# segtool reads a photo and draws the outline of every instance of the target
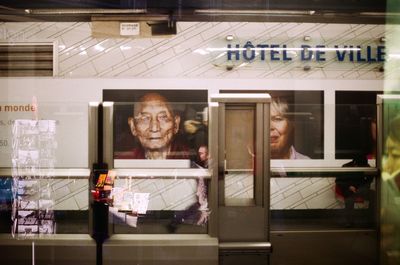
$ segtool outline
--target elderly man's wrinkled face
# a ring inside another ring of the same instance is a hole
[[[173,137],[178,131],[180,120],[180,116],[174,116],[165,101],[156,98],[148,101],[142,102],[139,110],[135,112],[136,114],[134,118],[129,120],[130,127],[133,135],[137,136],[140,142],[145,149],[152,150],[156,150],[169,148]]]
[[[271,116],[270,133],[271,155],[273,159],[288,159],[290,155],[289,150],[291,145],[290,138],[291,140],[292,127],[289,121],[284,115],[281,110],[273,106],[271,108]]]

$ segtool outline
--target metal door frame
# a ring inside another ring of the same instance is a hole
[[[212,218],[210,221],[210,235],[219,237],[220,251],[225,250],[243,253],[247,251],[268,253],[271,251],[270,236],[270,172],[270,140],[269,133],[270,127],[269,122],[271,97],[267,94],[221,94],[211,95],[210,112],[210,153],[212,161],[212,180],[210,197],[212,212]],[[251,105],[255,105],[255,143],[254,150],[256,154],[255,161],[254,198],[255,206],[225,206],[224,183],[224,178],[221,178],[225,172],[225,111],[230,106]],[[225,218],[224,215],[227,208],[232,211],[244,214],[254,215],[255,217],[263,219],[263,225],[261,234],[254,233],[258,228],[251,231],[249,237],[245,238],[226,238],[225,232],[221,230],[221,220]]]

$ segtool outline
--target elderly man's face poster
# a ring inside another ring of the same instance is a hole
[[[152,160],[163,160],[174,159],[191,161],[192,164],[201,159],[198,154],[200,148],[206,146],[208,149],[208,97],[207,90],[103,90],[103,101],[114,101],[114,159],[118,159],[135,160],[139,159]]]

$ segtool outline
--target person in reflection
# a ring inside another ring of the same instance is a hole
[[[390,122],[390,126],[388,135],[386,141],[386,155],[383,166],[383,172],[384,172],[390,175],[394,175],[400,171],[400,114]],[[400,180],[396,181],[396,186],[400,187]]]
[[[207,145],[201,145],[198,150],[198,156],[197,154],[196,164],[201,167],[204,168],[208,168],[209,157],[209,153]]]
[[[207,142],[208,138],[208,109],[204,108],[202,112],[199,112],[190,106],[185,109],[185,120],[183,124],[183,127],[185,134],[187,140],[191,151],[191,157],[195,162],[197,152],[201,145]]]
[[[383,253],[392,253],[400,251],[400,204],[396,201],[400,196],[400,115],[392,120],[389,125],[389,131],[386,139],[385,154],[383,161],[381,184],[380,218],[381,222],[381,245]],[[392,255],[385,255],[384,260],[385,264],[398,264],[399,258]]]
[[[340,176],[336,178],[335,183],[336,183],[335,190],[336,196],[339,200],[343,200],[345,205],[345,209],[344,213],[345,217],[345,224],[348,228],[353,225],[355,203],[360,202],[368,201],[368,208],[371,214],[373,214],[375,202],[374,194],[370,187],[373,180],[373,176],[357,175],[350,175]],[[343,165],[343,167],[369,167],[368,159],[374,159],[376,154],[376,117],[361,117],[360,121],[359,150],[354,156],[353,160]]]
[[[294,132],[294,128],[293,121],[290,120],[289,109],[288,103],[282,99],[278,98],[273,99],[271,104],[270,129],[270,134],[271,156],[272,159],[310,159],[309,157],[298,152],[296,150],[293,145]]]
[[[179,127],[181,119],[179,115],[175,114],[169,102],[161,95],[157,93],[146,93],[134,106],[133,117],[128,117],[128,123],[131,133],[141,142],[139,146],[128,152],[118,153],[115,158],[120,159],[189,159],[189,148],[178,138]]]
[[[174,220],[168,225],[169,232],[173,233],[177,230],[178,225],[184,222],[188,219],[194,219],[196,225],[202,225],[207,223],[209,215],[208,206],[208,187],[207,183],[205,179],[200,176],[197,181],[197,185],[196,194],[198,201],[190,206],[184,211],[179,213],[174,216]],[[198,150],[196,162],[197,167],[204,168],[208,168],[209,162],[209,154],[207,145],[201,145]]]
[[[203,179],[205,178],[199,178],[197,184],[197,188],[196,195],[198,196],[200,215],[197,219],[197,225],[201,225],[206,223],[207,222],[209,213],[208,208],[208,183]],[[209,164],[209,155],[208,146],[206,145],[201,145],[198,150],[198,155],[197,164],[202,168],[208,168]]]
[[[376,117],[375,117],[371,119],[370,124],[369,131],[370,129],[370,149],[367,158],[370,159],[376,159],[377,149],[376,151],[377,143],[377,124]]]
[[[370,212],[373,211],[374,198],[370,187],[373,180],[373,176],[361,175],[344,175],[336,178],[335,182],[336,186],[335,189],[336,197],[343,198],[345,206],[345,225],[349,227],[353,225],[353,221],[354,207],[356,202],[360,202],[369,201],[369,206]],[[343,167],[369,167],[367,156],[362,154],[358,154],[352,161],[343,165]]]

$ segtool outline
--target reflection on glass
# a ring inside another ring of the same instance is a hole
[[[56,130],[56,120],[15,120],[13,127],[13,172],[18,172],[13,177],[15,186],[18,190],[14,193],[13,214],[11,217],[13,221],[13,226],[12,235],[18,237],[32,236],[42,234],[54,234],[56,225],[54,215],[55,197],[49,188],[41,189],[41,183],[46,187],[50,187],[51,181],[54,177],[51,167],[48,173],[43,173],[41,170],[44,165],[42,161],[55,160],[54,152],[57,145],[55,140]]]
[[[376,201],[375,197],[376,184],[373,180],[374,175],[366,174],[360,172],[354,173],[314,172],[308,177],[277,177],[271,179],[271,206],[272,226],[273,230],[306,228],[307,229],[356,228],[369,228],[374,227],[375,221],[375,209]],[[357,194],[349,194],[351,185]]]
[[[322,159],[324,158],[324,148],[323,144],[324,132],[324,99],[322,91],[282,90],[221,90],[220,93],[267,93],[272,97],[271,108],[271,129],[270,134],[272,159]]]
[[[384,143],[385,145],[382,170],[381,201],[381,263],[385,265],[388,264],[397,264],[400,260],[399,256],[400,246],[400,209],[399,205],[400,191],[400,105],[398,100],[397,102],[389,103],[384,102],[384,111],[383,115],[384,127]]]
[[[112,220],[114,233],[130,233],[134,234],[147,233],[207,233],[207,224],[209,212],[208,210],[207,191],[208,183],[206,179],[201,178],[195,179],[181,179],[138,177],[117,177],[111,194],[110,211],[113,217]]]
[[[400,168],[400,114],[393,118],[390,122],[388,131],[385,143],[386,143],[386,150],[385,154],[386,154],[383,166],[383,172],[390,174],[395,174]]]
[[[205,233],[209,213],[207,194],[208,186],[207,182],[202,176],[190,176],[190,179],[182,176],[178,179],[173,179],[174,170],[194,168],[201,169],[208,168],[208,132],[207,91],[183,91],[163,90],[111,90],[105,93],[105,100],[117,101],[114,105],[114,167],[119,168],[148,168],[147,174],[151,174],[151,169],[162,169],[166,171],[165,176],[155,177],[131,176],[127,179],[117,177],[113,193],[114,200],[111,206],[114,217],[114,233],[165,233],[170,232],[189,233]],[[192,99],[197,92],[197,102],[186,102],[188,98]],[[188,228],[187,224],[193,225]]]
[[[225,204],[242,205],[254,204],[254,151],[255,119],[255,111],[254,106],[245,107],[230,108],[227,108],[225,114],[226,124],[225,128],[226,160],[225,168],[227,173],[225,175]]]
[[[376,159],[377,134],[376,115],[376,95],[380,92],[376,91],[336,91],[336,104],[335,115],[336,119],[335,138],[336,147],[335,148],[335,155],[336,159],[355,159],[359,157],[364,157],[368,159]]]

